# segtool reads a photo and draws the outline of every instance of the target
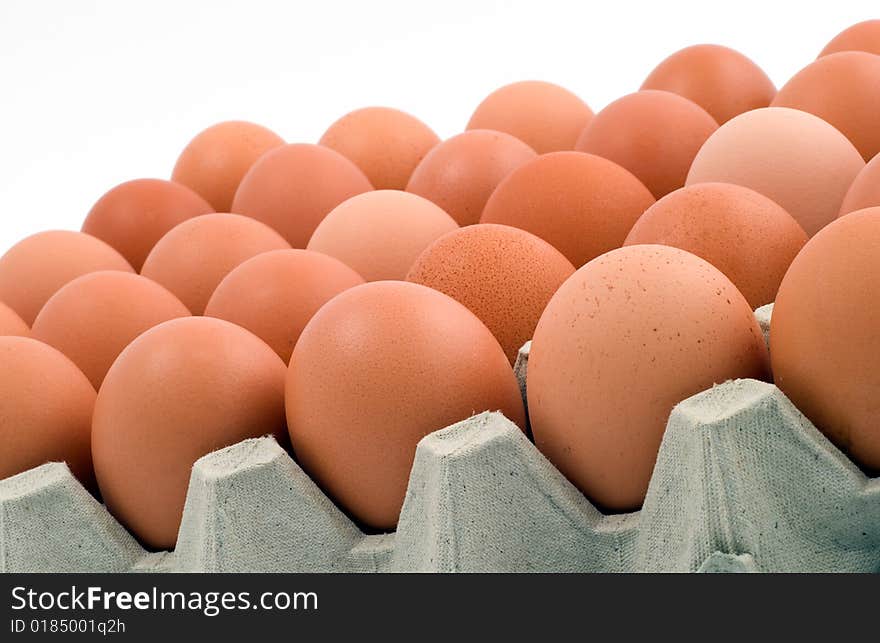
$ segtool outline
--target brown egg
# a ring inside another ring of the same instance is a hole
[[[460,303],[430,288],[406,282],[387,281],[366,284],[348,290],[328,302],[308,323],[295,347],[287,375],[286,406],[290,436],[296,456],[307,472],[344,508],[358,520],[375,529],[394,529],[401,508],[418,441],[429,433],[486,410],[499,410],[521,427],[525,426],[524,409],[514,374],[500,346],[489,330]]]
[[[880,296],[880,206],[848,214],[830,224],[809,241],[793,262],[781,284],[773,312],[770,331],[772,366],[776,384],[809,419],[834,443],[873,474],[880,469],[880,432],[877,420],[877,392],[880,388],[880,344],[877,333],[880,322],[880,308],[874,304]]]
[[[531,338],[541,314],[555,291],[574,271],[573,265],[555,248],[538,237],[517,228],[493,224],[478,224],[458,229],[443,236],[429,246],[418,258],[407,275],[407,280],[433,288],[450,296],[466,306],[491,330],[513,364],[522,345]]]
[[[157,241],[172,228],[187,219],[215,211],[210,204],[186,186],[158,179],[137,179],[120,184],[101,197],[91,209],[82,226],[82,231],[101,239],[116,249],[136,270],[140,270],[146,257]]]
[[[33,326],[33,337],[54,347],[71,359],[90,380],[95,389],[99,389],[106,373],[121,351],[141,333],[164,321],[190,315],[189,311],[174,295],[158,284],[140,275],[116,271],[101,271],[82,276],[68,283],[50,298],[37,316]]]
[[[52,347],[30,338],[6,336],[0,338],[0,445],[0,480],[48,462],[65,461],[75,476],[89,489],[94,489],[94,478],[90,448],[90,424],[96,393],[87,379],[70,360]]]
[[[290,248],[289,244],[275,231],[262,223],[244,216],[224,213],[216,213],[193,218],[174,228],[159,241],[146,259],[141,274],[165,287],[180,299],[194,315],[201,315],[211,295],[222,280],[231,270],[246,260],[263,252]]]
[[[352,197],[335,208],[319,225],[308,244],[307,248],[337,258],[355,270],[368,281],[404,279],[411,265],[426,247],[440,236],[458,228],[454,219],[432,202],[415,194],[396,190],[379,190]]]
[[[529,414],[536,446],[589,498],[601,508],[613,511],[636,510],[643,502],[671,409],[687,397],[732,378],[764,378],[767,370],[767,350],[752,309],[733,284],[716,269],[695,255],[668,246],[642,245],[623,248],[607,253],[585,265],[563,284],[551,300],[539,322],[532,341],[527,380]]]
[[[864,52],[843,52],[822,57],[800,71],[780,89],[772,105],[803,110],[820,117],[842,132],[856,147],[867,161],[880,152],[880,128],[877,123],[880,112],[880,56]]]
[[[771,107],[744,113],[721,126],[707,141],[695,158],[685,185],[709,182],[722,182],[738,184],[755,190],[774,200],[791,214],[809,236],[837,217],[844,195],[855,177],[864,166],[864,162],[857,150],[839,131],[818,117],[799,110]]]
[[[304,248],[318,224],[338,204],[350,197],[373,189],[365,175],[356,165],[340,154],[326,147],[308,144],[289,144],[269,151],[254,164],[242,180],[233,200],[232,211],[261,221],[279,232],[293,247]]]
[[[415,168],[432,147],[440,143],[439,137],[426,125],[416,118],[402,111],[385,107],[367,107],[350,112],[333,123],[321,138],[319,144],[334,150],[349,159],[359,167],[376,189],[390,189],[403,190]]]
[[[693,159],[703,144],[718,127],[716,121],[698,105],[676,94],[651,90],[630,94],[613,102],[594,117],[578,139],[576,149],[612,160],[631,172],[658,198],[683,186]]]
[[[31,335],[31,331],[29,327],[13,309],[0,302],[0,336],[6,336],[10,335],[27,337]]]
[[[307,322],[325,303],[344,290],[363,283],[363,278],[339,260],[319,253],[300,249],[269,251],[249,259],[228,274],[213,293],[205,309],[205,315],[224,319],[250,330],[274,349],[284,362],[288,363],[294,346]]]
[[[632,225],[655,200],[649,191],[633,174],[611,161],[594,155],[577,152],[558,152],[540,156],[516,170],[500,184],[487,203],[480,223],[496,223],[513,226],[535,234],[561,251],[576,268],[597,256],[622,245]]]
[[[848,189],[841,205],[839,216],[858,210],[875,206],[880,206],[880,154],[878,154],[860,171]]]
[[[862,51],[880,55],[880,20],[875,19],[858,23],[846,29],[833,38],[820,53],[820,57],[844,51]]]
[[[230,212],[234,195],[242,178],[254,163],[266,152],[284,144],[284,140],[272,131],[260,125],[244,121],[225,121],[205,129],[189,142],[180,155],[173,170],[172,181],[187,186],[202,196],[217,211]]]
[[[26,238],[15,245],[0,258],[0,300],[13,309],[26,324],[32,324],[38,312],[52,295],[65,284],[79,276],[101,270],[115,270],[133,272],[127,261],[115,250],[104,242],[88,234],[63,230],[52,230],[38,233]]]
[[[512,171],[524,163],[537,157],[533,149],[518,139],[508,134],[487,130],[472,130],[453,137],[434,147],[416,168],[405,190],[431,200],[456,220],[459,225],[469,225],[478,221],[484,206],[496,186]]]
[[[744,112],[768,106],[776,94],[776,88],[765,72],[746,56],[728,47],[710,44],[699,44],[679,50],[662,61],[649,75],[641,86],[641,90],[664,90],[678,94],[702,106],[720,125]]]
[[[285,441],[284,398],[285,366],[272,349],[247,330],[223,320],[204,317],[187,317],[164,322],[141,335],[121,353],[107,374],[96,401],[92,429],[92,451],[97,480],[107,508],[147,546],[159,549],[173,548],[176,540],[192,466],[201,456],[244,439],[270,434]]]
[[[578,137],[593,115],[592,109],[578,97],[563,87],[543,81],[520,81],[499,88],[482,101],[473,114],[467,126],[468,130],[481,129],[501,131],[517,137],[539,153],[572,150]]]
[[[748,188],[726,183],[706,183],[689,186],[671,193],[649,208],[636,223],[627,237],[625,245],[658,244],[673,246],[692,253],[711,263],[733,282],[754,309],[773,301],[785,271],[807,240],[806,234],[790,214],[772,200]]]

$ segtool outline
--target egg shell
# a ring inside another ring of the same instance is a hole
[[[27,337],[31,335],[31,330],[28,326],[14,310],[0,301],[0,336],[6,336],[10,335]]]
[[[339,153],[326,147],[308,144],[289,144],[270,150],[253,165],[241,181],[233,200],[232,212],[249,216],[268,225],[277,231],[295,248],[304,248],[318,224],[333,208],[350,197],[373,189],[366,176],[356,165]]]
[[[108,372],[96,400],[92,428],[92,449],[96,476],[104,500],[110,512],[148,547],[165,549],[174,548],[193,463],[203,455],[245,439],[271,434],[286,444],[284,413],[284,364],[271,348],[245,329],[222,320],[205,317],[186,317],[165,322],[142,334],[124,350]]]
[[[585,102],[568,90],[558,85],[542,81],[531,80],[512,83],[495,90],[478,105],[467,126],[466,130],[483,129],[501,131],[512,135],[526,143],[539,154],[573,149],[578,137],[593,116],[593,112]]]
[[[692,253],[711,263],[733,282],[754,309],[772,302],[787,268],[807,240],[806,234],[788,212],[767,197],[745,187],[721,183],[703,183],[680,189],[659,200],[642,215],[629,233],[625,245],[658,244],[673,246]]]
[[[655,200],[649,190],[630,172],[613,162],[598,156],[579,152],[557,152],[539,156],[517,169],[501,182],[486,204],[480,222],[508,225],[525,230],[543,239],[561,252],[577,268],[597,256],[622,245],[632,225]]]
[[[95,488],[90,447],[90,428],[95,392],[88,380],[70,360],[52,347],[31,338],[8,336],[1,336],[0,341],[0,445],[0,480],[48,462],[66,462],[75,476],[89,489]]]
[[[432,147],[440,143],[439,137],[425,124],[410,114],[388,107],[367,107],[350,112],[333,123],[320,139],[319,144],[334,150],[349,159],[359,167],[376,189],[388,189],[403,190],[415,168]]]
[[[418,195],[396,190],[379,190],[352,197],[335,208],[319,225],[306,248],[337,258],[356,271],[368,281],[387,280],[403,280],[412,264],[425,248],[442,235],[458,228],[457,223],[437,205]]]
[[[141,333],[165,321],[190,315],[189,310],[170,292],[158,284],[140,275],[116,271],[101,271],[88,274],[69,282],[50,298],[37,316],[33,325],[33,337],[54,347],[70,358],[89,379],[95,389],[99,389],[107,371],[123,349]]]
[[[227,274],[212,295],[205,309],[205,315],[227,320],[249,330],[273,348],[286,365],[289,361],[294,345],[306,324],[322,305],[344,290],[364,283],[363,278],[339,260],[317,252],[299,249],[268,251],[247,260]]]
[[[384,280],[346,290],[322,307],[307,325],[295,347],[287,374],[286,405],[290,436],[298,462],[349,513],[370,528],[394,529],[401,509],[418,441],[429,433],[486,410],[498,410],[521,427],[525,426],[524,410],[516,379],[503,351],[489,330],[466,308],[448,296],[418,284]]]
[[[781,284],[771,319],[770,333],[772,366],[776,384],[807,417],[833,442],[862,466],[873,472],[880,470],[880,428],[877,421],[877,392],[880,387],[880,347],[877,330],[880,325],[880,308],[872,304],[880,298],[880,206],[849,213],[827,226],[809,241],[793,262]]]
[[[247,171],[265,152],[285,144],[284,140],[268,128],[246,121],[225,121],[211,126],[196,135],[187,145],[178,157],[172,173],[172,181],[186,186],[202,196],[217,212],[230,212],[235,192]]]
[[[201,315],[211,295],[222,280],[230,271],[247,259],[267,251],[290,248],[289,244],[277,232],[256,220],[243,216],[225,213],[215,213],[191,219],[174,228],[158,242],[144,263],[142,275],[162,285],[179,298],[194,315]]]
[[[736,50],[715,44],[698,44],[675,52],[653,69],[641,86],[641,90],[663,90],[678,94],[702,106],[720,125],[744,112],[769,106],[776,93],[776,88],[766,73],[750,59]]]
[[[880,56],[864,52],[851,51],[833,54],[820,58],[800,71],[780,89],[772,105],[803,110],[819,116],[843,133],[856,147],[867,161],[880,152],[880,127],[876,124],[880,113]]]
[[[710,264],[687,252],[666,246],[642,245],[623,248],[607,253],[580,268],[554,295],[539,322],[532,341],[527,379],[528,407],[535,444],[590,500],[609,511],[637,510],[644,499],[669,414],[677,402],[730,378],[766,378],[767,358],[765,343],[750,306],[732,283]]]
[[[406,187],[407,191],[431,200],[456,220],[459,225],[468,225],[478,222],[486,202],[498,184],[513,170],[536,157],[534,150],[518,139],[506,133],[488,130],[470,130],[446,140],[433,148],[415,169]]]
[[[878,154],[860,171],[848,189],[841,205],[839,217],[854,211],[876,206],[880,206],[880,154]]]
[[[82,275],[101,270],[134,271],[123,256],[106,243],[88,234],[63,230],[52,230],[34,234],[17,243],[0,258],[0,300],[13,309],[27,325],[32,324],[37,314],[49,298],[68,282]]]
[[[820,53],[820,57],[844,51],[863,51],[880,55],[880,20],[875,19],[861,22],[847,28],[832,39]]]
[[[631,172],[658,198],[683,186],[693,159],[703,144],[718,126],[715,120],[700,106],[676,94],[664,91],[646,90],[627,95],[613,102],[597,114],[583,131],[576,144],[576,149],[612,160]]]
[[[555,291],[574,271],[574,266],[555,248],[538,237],[517,228],[494,224],[477,224],[455,230],[437,239],[417,259],[407,275],[407,280],[433,288],[450,296],[464,305],[486,325],[502,346],[511,364],[515,362],[519,349],[531,338],[540,316]]]
[[[710,182],[732,183],[751,188],[774,200],[794,217],[810,237],[837,216],[844,196],[855,177],[864,166],[864,161],[856,148],[835,128],[816,116],[799,110],[779,107],[770,107],[745,113],[727,122],[708,139],[695,158],[685,185]]]

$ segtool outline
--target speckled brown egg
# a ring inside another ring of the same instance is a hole
[[[632,225],[654,201],[652,194],[633,174],[615,163],[599,156],[577,152],[559,152],[542,155],[518,168],[502,181],[487,203],[480,222],[503,224],[523,229],[543,239],[561,251],[576,268],[597,256],[622,245]]]
[[[459,227],[453,218],[432,202],[415,194],[396,190],[378,190],[352,197],[335,208],[319,225],[308,244],[307,248],[336,258],[352,268],[368,281],[404,279],[411,265],[426,247],[439,237]]]
[[[482,411],[499,410],[521,427],[525,426],[524,410],[516,379],[502,348],[489,330],[469,310],[451,298],[428,287],[405,282],[387,281],[370,283],[347,290],[324,305],[305,327],[294,349],[287,376],[286,391],[287,420],[294,452],[305,470],[354,518],[372,528],[393,529],[398,519],[418,441],[426,435]]]
[[[586,264],[564,283],[551,300],[539,322],[532,341],[527,379],[529,417],[536,446],[591,500],[606,511],[636,510],[643,502],[669,415],[675,404],[707,388],[733,378],[764,378],[767,372],[767,349],[751,308],[735,286],[712,265],[689,253],[669,246],[645,245],[616,249]]]
[[[325,146],[306,144],[289,144],[270,150],[253,165],[241,181],[233,200],[232,212],[248,216],[264,223],[276,230],[295,248],[304,248],[318,224],[338,204],[350,197],[373,189],[366,176],[356,165],[339,153]]]
[[[134,271],[124,257],[106,243],[88,234],[62,230],[52,230],[38,233],[26,238],[15,245],[0,258],[0,300],[10,307],[28,324],[32,324],[38,312],[52,295],[65,284],[79,276],[101,270]]]
[[[820,53],[820,57],[844,51],[862,51],[880,55],[880,20],[875,19],[861,22],[847,28],[832,39]]]
[[[90,448],[90,428],[95,392],[88,380],[69,359],[53,348],[41,342],[25,337],[1,336],[0,341],[0,445],[0,480],[48,462],[59,461],[66,462],[75,476],[88,488],[94,489],[94,478]]]
[[[433,288],[452,297],[470,309],[493,332],[512,365],[521,346],[531,338],[536,325],[547,303],[558,288],[574,271],[573,265],[555,248],[538,237],[517,228],[494,224],[478,224],[458,229],[439,238],[418,257],[407,275],[407,280]]]
[[[15,311],[0,301],[0,336],[5,336],[9,335],[29,337],[32,331],[28,326]]]
[[[162,285],[179,298],[194,315],[201,315],[211,295],[222,280],[231,270],[246,260],[263,252],[290,248],[289,244],[274,230],[256,220],[244,216],[222,213],[216,213],[193,218],[174,228],[158,242],[144,263],[142,275]]]
[[[320,139],[319,144],[339,152],[358,166],[376,189],[388,189],[403,190],[415,168],[432,147],[440,143],[439,137],[423,122],[407,113],[387,107],[367,107],[350,112],[333,123]]]
[[[790,214],[770,199],[748,188],[725,183],[705,183],[686,187],[671,193],[649,208],[636,223],[628,235],[625,245],[658,244],[673,246],[692,253],[706,260],[725,274],[744,295],[753,309],[773,301],[783,276],[791,262],[806,242],[808,237]]]
[[[266,252],[249,259],[231,271],[216,288],[205,309],[205,315],[225,319],[251,331],[275,350],[284,363],[288,363],[294,346],[307,322],[325,303],[344,290],[364,283],[364,278],[339,260],[321,253],[297,249]]]
[[[772,366],[776,384],[807,417],[835,444],[852,457],[855,462],[874,474],[880,470],[880,427],[877,422],[878,392],[880,388],[880,347],[877,330],[880,325],[880,309],[875,304],[880,296],[880,207],[873,207],[848,214],[828,225],[810,240],[795,259],[781,284],[773,312],[770,331]]]
[[[234,195],[242,178],[254,163],[266,152],[284,144],[284,140],[274,132],[260,125],[244,121],[225,121],[214,125],[202,131],[188,143],[177,160],[172,173],[172,181],[187,186],[200,195],[218,212],[230,212]]]
[[[187,317],[164,322],[141,335],[124,350],[108,372],[95,404],[92,426],[92,449],[96,477],[104,500],[111,513],[150,548],[169,549],[175,544],[193,463],[203,455],[245,439],[271,434],[286,443],[284,412],[284,363],[269,346],[245,329],[222,320],[205,317]]]
[[[158,284],[140,275],[116,271],[101,271],[82,276],[68,283],[50,298],[37,316],[33,326],[33,337],[54,347],[71,359],[90,380],[95,389],[99,389],[106,373],[121,351],[141,333],[167,320],[190,315],[189,310],[170,292]]]
[[[82,231],[103,240],[120,252],[136,270],[140,270],[146,257],[159,239],[171,229],[187,219],[214,211],[213,207],[204,199],[186,186],[158,179],[136,179],[116,186],[101,197],[90,210],[82,226]]]
[[[709,182],[728,182],[751,188],[774,200],[791,214],[809,236],[837,217],[844,195],[855,177],[864,166],[864,161],[856,148],[835,128],[816,116],[799,110],[777,107],[770,107],[741,114],[720,127],[704,144],[691,166],[686,185]]]
[[[576,144],[576,150],[598,155],[613,161],[631,172],[658,198],[683,186],[693,159],[703,144],[718,126],[715,120],[698,105],[676,94],[664,91],[646,90],[627,95],[613,102],[597,114],[583,131]]]
[[[549,82],[531,80],[512,83],[494,91],[478,105],[467,126],[467,130],[480,129],[502,131],[517,137],[539,153],[572,150],[578,137],[594,114],[585,102],[567,89]]]
[[[852,51],[833,54],[820,58],[800,71],[780,89],[772,105],[803,110],[819,116],[843,133],[856,147],[867,161],[880,152],[880,128],[876,125],[880,112],[880,55]]]
[[[677,93],[704,108],[720,125],[744,112],[768,106],[776,94],[776,88],[765,72],[746,56],[730,48],[712,44],[700,44],[687,47],[674,53],[662,61],[648,76],[641,86],[641,90],[662,90]]]
[[[840,216],[858,210],[870,207],[880,206],[880,154],[878,154],[859,172],[847,191],[840,208]]]
[[[536,157],[534,150],[517,138],[502,132],[486,130],[471,130],[453,137],[435,146],[415,169],[406,187],[407,191],[431,200],[454,218],[459,225],[469,225],[477,222],[489,197],[500,182],[513,170]]]

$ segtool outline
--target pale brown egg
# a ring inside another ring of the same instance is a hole
[[[433,288],[450,296],[466,306],[491,330],[513,364],[520,348],[531,338],[539,318],[554,292],[574,271],[574,266],[555,248],[538,237],[518,228],[494,224],[477,224],[455,230],[437,239],[416,259],[407,276],[407,280]]]
[[[839,217],[851,212],[869,207],[880,206],[880,154],[878,154],[860,171],[848,189],[841,205]]]
[[[339,260],[317,252],[299,249],[268,251],[249,259],[231,271],[221,282],[212,295],[205,309],[205,315],[225,319],[251,331],[275,350],[284,363],[288,363],[294,346],[307,322],[325,303],[344,290],[365,283],[362,277]]]
[[[694,160],[685,185],[709,182],[722,182],[738,184],[755,190],[774,200],[791,214],[810,237],[837,216],[846,191],[864,165],[864,161],[856,148],[835,128],[816,116],[799,110],[777,107],[770,107],[742,114],[723,125],[707,140]]]
[[[74,475],[89,489],[95,489],[90,448],[90,428],[95,392],[88,380],[69,359],[53,348],[41,342],[25,337],[1,336],[0,341],[0,462],[0,480],[48,462],[62,461],[67,463]]]
[[[744,112],[769,106],[776,93],[776,88],[765,72],[746,56],[730,48],[712,44],[699,44],[679,50],[662,61],[648,76],[641,86],[641,90],[663,90],[679,94],[704,108],[720,125]]]
[[[189,310],[170,292],[158,284],[140,275],[116,271],[101,271],[82,276],[66,284],[49,299],[34,321],[32,336],[54,347],[70,358],[89,379],[95,389],[99,389],[106,373],[121,351],[141,333],[167,320],[190,315]]]
[[[425,248],[440,236],[458,228],[454,219],[432,202],[415,194],[396,190],[377,190],[352,197],[335,208],[319,225],[306,248],[337,258],[356,271],[367,281],[388,280],[403,280],[412,264]]]
[[[92,451],[97,481],[108,509],[149,548],[168,549],[175,545],[193,462],[202,456],[245,439],[269,434],[286,443],[284,412],[284,363],[269,346],[245,329],[222,320],[204,317],[186,317],[165,322],[143,333],[122,352],[106,375],[95,405],[92,426]]]
[[[711,263],[734,283],[754,309],[773,301],[781,281],[791,262],[806,242],[808,237],[790,214],[772,200],[748,188],[726,183],[702,183],[680,189],[659,200],[642,215],[628,235],[625,245],[658,244],[673,246],[692,253]]]
[[[459,225],[469,225],[477,222],[488,199],[498,184],[513,170],[536,157],[534,150],[517,138],[502,132],[486,130],[471,130],[448,139],[433,148],[415,169],[405,190],[431,200],[454,218]]]
[[[781,284],[772,315],[770,334],[772,365],[776,384],[791,400],[826,436],[860,465],[872,472],[880,471],[880,431],[877,420],[877,392],[880,388],[880,348],[877,331],[880,326],[880,308],[874,304],[880,297],[880,207],[873,207],[848,214],[831,223],[811,239],[794,260]]]
[[[880,112],[880,56],[871,53],[850,51],[833,54],[820,58],[800,71],[780,89],[771,105],[803,110],[822,118],[843,133],[856,147],[867,161],[880,152],[880,128],[877,123]]]
[[[676,94],[664,91],[646,90],[627,95],[613,102],[597,114],[583,131],[576,144],[576,150],[598,155],[613,161],[631,172],[658,198],[683,186],[693,159],[703,144],[718,127],[716,121],[698,105]]]
[[[613,162],[598,156],[579,152],[557,152],[539,156],[511,173],[497,188],[487,203],[479,222],[504,224],[525,230],[543,239],[562,252],[574,266],[578,267],[597,256],[622,245],[632,225],[655,200],[650,191],[630,172]]]
[[[367,107],[350,112],[333,123],[320,139],[319,144],[339,152],[358,166],[365,174],[374,188],[403,190],[415,168],[432,147],[440,143],[439,137],[424,123],[407,113],[387,107]]]
[[[875,19],[861,22],[847,28],[832,39],[820,53],[820,57],[844,51],[863,51],[880,55],[880,20]]]
[[[224,213],[216,213],[193,218],[175,227],[158,242],[145,261],[141,274],[165,287],[178,298],[195,315],[201,315],[211,295],[222,280],[229,272],[247,259],[267,251],[290,248],[289,244],[274,230],[256,220],[243,216]]]
[[[0,258],[0,300],[13,309],[26,324],[32,324],[38,312],[52,295],[68,282],[84,274],[101,270],[114,270],[134,272],[123,256],[106,243],[88,234],[63,230],[52,230],[38,233],[26,238],[15,245]]]
[[[586,264],[564,283],[551,300],[539,322],[532,341],[527,379],[529,417],[536,445],[592,502],[609,511],[636,510],[643,502],[669,415],[675,404],[715,384],[734,378],[764,378],[767,372],[767,350],[752,309],[734,285],[709,263],[685,251],[665,246],[641,245],[616,249]]]
[[[90,210],[82,226],[82,231],[101,239],[116,249],[138,271],[152,248],[164,234],[183,221],[196,216],[213,212],[214,208],[204,199],[186,186],[159,179],[136,179],[116,186],[101,197]]]
[[[31,335],[31,331],[29,327],[13,309],[0,302],[0,336],[6,336],[10,335],[27,337]]]
[[[578,137],[594,114],[587,104],[576,95],[564,88],[549,82],[531,80],[512,83],[495,90],[478,105],[467,126],[467,130],[481,129],[501,131],[513,135],[527,144],[540,154],[555,151],[572,150]]]
[[[270,150],[253,165],[241,181],[233,200],[232,212],[248,216],[264,223],[276,230],[295,248],[304,248],[318,224],[338,204],[350,197],[373,189],[365,174],[353,163],[342,155],[324,146],[307,144],[289,144]]]
[[[286,381],[286,409],[291,441],[299,463],[353,517],[372,528],[394,529],[401,509],[418,441],[428,434],[480,412],[499,410],[521,427],[525,426],[524,410],[516,380],[506,356],[491,332],[466,308],[448,296],[418,284],[388,281],[365,284],[345,291],[324,305],[306,326],[294,349]]]
[[[202,131],[188,143],[177,160],[172,173],[172,181],[187,186],[200,195],[218,212],[230,212],[234,195],[242,178],[250,168],[264,153],[285,143],[283,139],[268,128],[247,121],[225,121],[214,125]]]

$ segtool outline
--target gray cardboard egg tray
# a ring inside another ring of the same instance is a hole
[[[271,438],[250,439],[201,458],[194,464],[176,550],[149,554],[72,476],[65,464],[51,463],[0,481],[0,570],[8,572],[52,571],[363,572],[386,571],[447,572],[601,572],[700,571],[705,572],[804,571],[875,572],[880,570],[880,479],[869,479],[840,452],[773,385],[753,380],[738,380],[719,385],[683,401],[672,411],[642,511],[620,515],[603,515],[539,453],[522,432],[499,413],[484,413],[431,434],[420,441],[396,534],[364,535]],[[529,347],[525,345],[515,368],[523,386]],[[755,312],[766,332],[770,307]]]

